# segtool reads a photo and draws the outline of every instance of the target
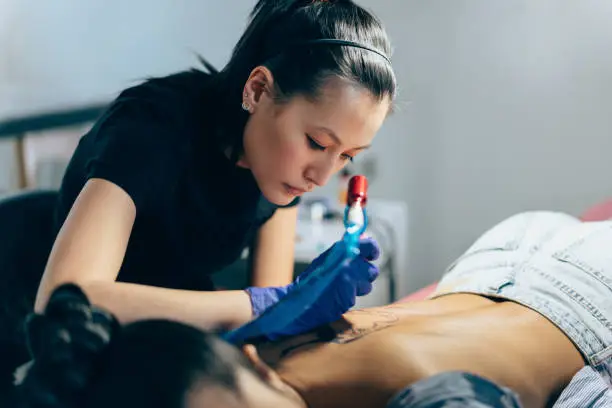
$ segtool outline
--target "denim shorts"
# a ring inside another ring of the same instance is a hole
[[[612,386],[612,221],[584,222],[566,214],[555,212],[526,212],[508,218],[486,232],[461,256],[448,268],[431,298],[452,293],[470,293],[510,300],[531,308],[551,321],[571,339],[586,360],[604,379],[608,386]]]

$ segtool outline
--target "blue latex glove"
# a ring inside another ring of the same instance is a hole
[[[284,335],[291,335],[305,332],[323,324],[337,320],[346,312],[355,305],[356,296],[364,296],[372,291],[372,282],[378,277],[379,271],[377,267],[370,262],[379,258],[380,250],[375,240],[371,238],[362,238],[359,243],[360,254],[342,269],[334,281],[315,304],[296,318],[292,325],[286,329],[284,333],[277,333]],[[265,288],[252,287],[245,289],[251,297],[254,318],[258,316],[266,309],[276,303],[298,286],[300,282],[305,279],[322,264],[336,243],[314,260],[304,272],[292,283],[286,286]]]

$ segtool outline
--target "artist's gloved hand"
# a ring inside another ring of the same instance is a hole
[[[355,305],[356,297],[368,294],[372,289],[372,282],[378,277],[379,271],[377,267],[370,262],[379,258],[380,250],[375,240],[371,238],[362,238],[359,246],[360,254],[344,267],[335,280],[314,305],[296,318],[295,324],[290,327],[285,335],[301,333],[323,324],[337,320],[347,311]],[[332,246],[316,258],[302,274],[292,283],[283,287],[258,288],[254,286],[245,290],[250,294],[253,307],[253,316],[256,317],[269,307],[276,303],[298,286],[301,280],[305,279],[322,264],[334,246]]]

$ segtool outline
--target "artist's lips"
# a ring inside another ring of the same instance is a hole
[[[285,190],[290,194],[296,196],[298,196],[303,194],[307,192],[307,190],[295,187],[291,185],[284,183]]]

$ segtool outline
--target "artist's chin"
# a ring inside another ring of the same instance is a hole
[[[291,189],[289,185],[281,184],[280,188],[268,189],[262,190],[262,193],[267,200],[272,203],[278,206],[285,206],[289,204],[295,200],[295,198],[300,196],[304,193],[302,192]]]

